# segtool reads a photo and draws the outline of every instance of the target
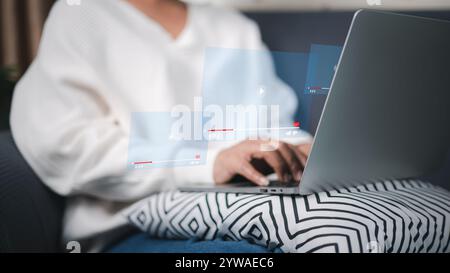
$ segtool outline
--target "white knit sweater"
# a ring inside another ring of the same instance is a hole
[[[207,165],[195,167],[191,170],[184,168],[164,168],[135,172],[126,171],[130,113],[137,111],[168,111],[176,104],[193,105],[193,97],[201,94],[203,52],[206,47],[247,48],[263,49],[257,25],[236,12],[203,6],[189,6],[187,26],[175,40],[160,26],[124,0],[82,0],[80,5],[68,5],[66,1],[57,1],[47,20],[37,58],[20,81],[15,91],[12,108],[11,123],[13,135],[21,152],[36,173],[51,189],[62,195],[69,196],[64,221],[64,241],[76,240],[81,242],[82,250],[96,251],[121,234],[126,221],[119,212],[125,206],[156,191],[171,189],[180,183],[195,182],[212,183],[212,164],[218,149],[210,148]],[[292,93],[287,93],[285,111],[294,111],[295,101]]]

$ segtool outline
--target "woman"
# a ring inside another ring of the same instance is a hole
[[[264,159],[282,180],[299,179],[309,148],[309,144],[296,146],[282,142],[275,151],[261,152],[259,148],[260,141],[244,141],[228,148],[210,151],[207,164],[192,171],[174,169],[156,169],[143,172],[126,172],[130,113],[136,111],[167,111],[176,104],[192,104],[192,97],[201,95],[202,55],[206,47],[217,46],[228,48],[263,49],[257,25],[235,12],[185,4],[175,0],[96,0],[83,2],[78,6],[69,5],[64,1],[57,1],[50,14],[46,24],[37,58],[17,86],[13,101],[11,123],[14,139],[25,158],[41,179],[58,194],[69,196],[65,213],[63,237],[65,241],[75,240],[81,242],[83,250],[100,251],[126,234],[126,220],[118,213],[124,207],[156,191],[174,188],[175,184],[190,182],[226,183],[236,175],[241,175],[260,185],[267,184],[267,179],[249,162],[253,159]],[[294,101],[292,94],[287,94],[289,101]],[[286,108],[293,114],[293,106]]]

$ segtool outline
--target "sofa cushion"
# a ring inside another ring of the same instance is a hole
[[[412,180],[388,181],[301,196],[256,195],[227,193],[202,193],[164,192],[152,195],[133,205],[123,213],[128,217],[129,222],[154,238],[177,239],[246,241],[265,247],[270,250],[279,249],[284,252],[384,252],[392,253],[405,252],[450,252],[450,192],[444,189],[424,182]]]
[[[60,244],[61,226],[64,201],[62,197],[58,196],[49,190],[39,179],[27,164],[15,145],[10,132],[2,132],[0,135],[0,252],[57,252],[61,250]]]

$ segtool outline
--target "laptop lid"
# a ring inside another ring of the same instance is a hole
[[[318,127],[313,146],[300,186],[300,193],[304,194],[386,179],[417,177],[439,166],[449,147],[450,125],[450,22],[376,11],[361,10],[355,13]]]

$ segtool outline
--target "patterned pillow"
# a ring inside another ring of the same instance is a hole
[[[162,238],[211,240],[217,238],[228,240],[244,240],[272,249],[279,248],[285,252],[450,252],[450,192],[418,180],[384,182],[351,188],[347,188],[305,196],[252,195],[246,194],[165,192],[153,195],[138,202],[128,209],[126,215],[131,223],[152,236]]]

